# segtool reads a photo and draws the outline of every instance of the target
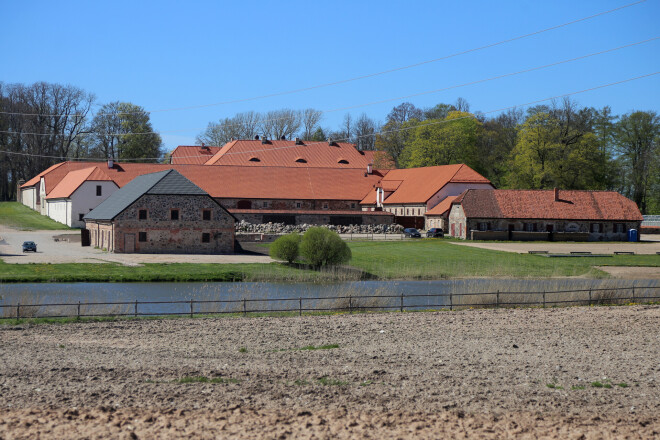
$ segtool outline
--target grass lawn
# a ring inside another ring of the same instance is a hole
[[[24,230],[65,230],[72,229],[64,224],[57,222],[46,216],[44,216],[18,202],[0,202],[0,224],[14,228]]]
[[[113,264],[6,264],[0,260],[0,282],[91,282],[204,281],[262,281],[321,282],[363,279],[442,279],[484,277],[505,278],[540,278],[578,276],[602,278],[608,275],[592,266],[660,266],[660,255],[623,255],[608,257],[551,258],[536,255],[520,254],[453,245],[445,240],[423,239],[414,241],[392,242],[382,242],[374,241],[349,243],[353,256],[350,266],[354,269],[341,269],[321,272],[275,263],[265,264],[146,264],[140,267],[129,267]]]

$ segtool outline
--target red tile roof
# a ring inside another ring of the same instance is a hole
[[[444,199],[437,205],[430,210],[426,211],[425,215],[430,216],[442,216],[446,214],[450,209],[453,201],[459,197],[457,196],[449,196]]]
[[[320,215],[324,214],[341,215],[364,215],[387,216],[394,216],[393,213],[382,211],[373,211],[351,210],[269,210],[247,209],[228,209],[229,212],[233,214],[291,214]]]
[[[610,191],[593,191],[559,190],[559,200],[555,201],[554,190],[477,190],[472,189],[465,191],[452,204],[461,204],[468,218],[550,219],[555,220],[597,220],[620,221],[641,221],[643,218],[636,204],[631,200],[616,192]]]
[[[428,167],[390,170],[379,183],[386,191],[393,190],[395,191],[385,199],[383,204],[387,205],[400,204],[421,204],[425,203],[446,185],[451,182],[458,183],[483,183],[490,184],[490,181],[463,163],[462,164],[448,165]],[[376,199],[375,191],[371,191],[360,203],[365,204],[376,204]]]
[[[219,151],[222,147],[214,146],[207,146],[203,147],[199,146],[178,146],[171,154],[171,164],[196,164],[201,165],[205,163]]]
[[[25,188],[33,186],[40,182],[41,177],[49,173],[55,169],[61,166],[67,162],[61,162],[54,165],[53,165],[26,182],[22,185],[21,184],[21,188]]]
[[[303,141],[303,145],[298,145],[292,140],[269,140],[267,144],[263,144],[261,140],[236,140],[225,145],[210,159],[204,164],[209,165],[232,165],[266,167],[273,166],[279,167],[328,168],[357,168],[365,170],[368,164],[373,162],[373,154],[365,152],[358,151],[353,144],[337,142],[331,145],[326,142]],[[306,163],[295,161],[302,158]],[[343,160],[349,163],[339,163]],[[259,159],[250,161],[251,158]]]
[[[46,199],[66,198],[70,197],[85,181],[108,181],[112,180],[108,175],[101,171],[95,166],[91,167],[69,172],[47,195]]]

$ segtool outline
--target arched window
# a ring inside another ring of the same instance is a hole
[[[258,158],[259,157],[253,156],[249,158],[249,161],[254,162],[258,162],[262,161]]]
[[[307,163],[307,160],[301,157],[297,157],[299,158],[296,158],[295,162],[300,163]]]
[[[338,163],[341,164],[349,164],[349,162],[348,161],[344,159],[342,159],[338,160]]]

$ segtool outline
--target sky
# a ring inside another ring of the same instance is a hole
[[[324,110],[321,126],[336,130],[347,112],[356,117],[363,113],[383,123],[391,108],[405,101],[426,109],[440,103],[454,103],[460,96],[468,101],[472,110],[495,116],[496,110],[549,98],[660,71],[660,39],[624,49],[513,76],[408,98],[402,97],[455,86],[575,58],[660,36],[660,0],[648,0],[621,10],[525,38],[406,69],[311,90],[258,99],[253,98],[341,81],[452,55],[556,26],[636,2],[632,0],[566,1],[379,1],[185,1],[33,1],[0,0],[3,19],[0,28],[0,82],[29,84],[40,81],[73,85],[95,94],[98,106],[113,101],[131,102],[151,112],[152,127],[161,134],[166,152],[180,145],[195,145],[195,138],[211,122],[245,111],[265,112],[283,108]],[[660,74],[572,96],[580,105],[597,107],[610,106],[616,115],[636,110],[660,110]]]

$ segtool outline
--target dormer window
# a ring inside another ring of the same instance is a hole
[[[339,161],[338,159],[338,164],[349,164],[349,162],[348,161],[344,159],[340,159]]]
[[[300,163],[307,163],[307,160],[301,157],[297,157],[299,158],[296,158],[295,162]]]
[[[254,162],[258,162],[262,161],[258,158],[259,157],[253,156],[249,158],[249,161]]]

